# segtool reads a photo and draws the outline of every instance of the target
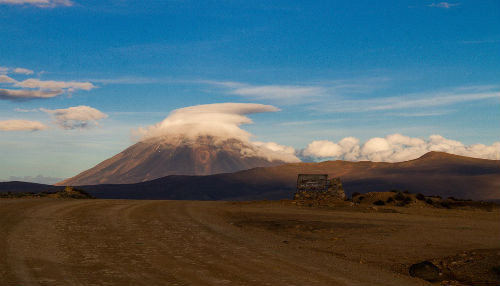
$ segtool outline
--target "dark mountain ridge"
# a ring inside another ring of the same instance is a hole
[[[357,192],[387,191],[392,189],[407,190],[414,193],[479,200],[500,200],[500,161],[472,158],[438,152],[430,152],[417,159],[403,162],[393,163],[363,161],[359,162],[337,161],[328,161],[316,163],[293,163],[270,167],[261,167],[237,172],[203,176],[172,175],[149,181],[132,184],[107,184],[78,186],[98,198],[143,199],[209,200],[246,200],[269,199],[291,199],[295,191],[297,175],[301,173],[319,173],[341,178],[347,195]],[[0,183],[0,192],[13,191],[12,182]],[[42,187],[55,188],[53,186],[35,184],[38,189]]]

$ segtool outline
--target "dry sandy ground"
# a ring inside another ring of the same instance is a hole
[[[90,200],[38,199],[2,199],[0,203],[0,285],[277,285],[426,285],[430,283],[406,275],[409,265],[422,260],[457,255],[467,250],[498,255],[500,244],[500,211],[396,208],[372,210],[365,207],[345,205],[327,209],[300,207],[288,202],[256,202],[252,203],[177,201]]]

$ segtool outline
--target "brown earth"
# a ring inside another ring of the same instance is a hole
[[[497,208],[489,211],[472,209],[466,210],[385,206],[377,207],[340,203],[336,206],[322,207],[299,206],[290,201],[260,202],[140,201],[128,200],[81,200],[33,198],[29,199],[0,199],[0,285],[285,285],[430,285],[430,283],[407,275],[410,264],[429,259],[443,269],[443,277],[433,285],[499,285],[498,268],[500,253],[500,212]]]

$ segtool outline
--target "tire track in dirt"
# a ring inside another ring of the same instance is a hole
[[[235,208],[228,202],[161,201],[106,200],[38,200],[0,201],[0,231],[0,239],[4,244],[0,251],[5,257],[0,257],[0,266],[6,267],[0,280],[1,285],[222,285],[403,285],[422,285],[426,283],[369,265],[363,265],[295,244],[283,244],[286,237],[279,233],[235,226],[226,215]],[[249,206],[248,212],[256,208]]]

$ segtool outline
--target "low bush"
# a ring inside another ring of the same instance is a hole
[[[404,199],[397,204],[397,206],[404,206],[410,203],[411,201],[412,203],[412,199],[409,197],[405,197]]]
[[[389,197],[386,201],[388,203],[390,203],[394,201],[393,197]]]
[[[450,206],[449,202],[443,201],[439,203],[441,204],[440,205],[445,208],[449,209],[451,208],[451,204]]]
[[[379,205],[377,206],[385,205],[385,202],[381,200],[378,200],[372,203],[375,205]]]
[[[403,201],[405,198],[404,194],[400,192],[398,192],[394,197],[395,200],[399,201]]]
[[[425,200],[425,196],[423,194],[419,193],[416,194],[416,199],[421,200]]]

